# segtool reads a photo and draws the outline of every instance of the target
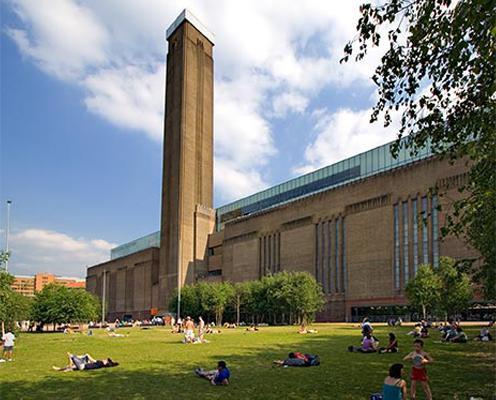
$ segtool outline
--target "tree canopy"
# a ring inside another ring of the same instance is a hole
[[[98,319],[100,310],[99,299],[82,289],[76,289],[70,288],[57,284],[49,284],[43,288],[40,292],[36,293],[32,307],[32,319],[42,324],[58,324],[84,322]]]
[[[202,316],[208,320],[212,319],[221,325],[223,317],[227,315],[233,320],[239,321],[242,316],[246,322],[257,323],[261,322],[280,323],[286,323],[305,322],[311,320],[317,312],[321,310],[324,304],[324,297],[321,287],[310,274],[302,272],[289,273],[282,272],[277,274],[264,277],[260,280],[250,281],[234,284],[227,282],[217,283],[201,282],[197,284],[184,286],[181,291],[181,314],[191,316],[195,318]],[[177,312],[177,293],[171,300],[169,307],[172,312]]]
[[[480,264],[475,271],[475,277],[483,283],[486,299],[496,299],[496,247],[494,243],[496,231],[496,3],[492,0],[388,0],[379,5],[363,4],[360,8],[361,15],[357,25],[358,36],[346,45],[343,61],[348,61],[353,55],[356,61],[362,60],[371,46],[386,45],[384,54],[372,77],[378,88],[378,100],[372,111],[371,122],[378,121],[382,117],[385,126],[391,125],[396,112],[401,113],[398,140],[392,148],[393,155],[397,155],[401,146],[406,146],[413,154],[428,144],[434,153],[452,160],[462,159],[470,168],[467,184],[460,188],[464,196],[455,202],[442,231],[443,235],[452,234],[463,237],[481,254]]]
[[[14,329],[15,322],[27,319],[29,314],[30,306],[30,299],[21,295],[21,294],[14,292],[11,288],[11,286],[14,281],[14,277],[8,273],[0,270],[0,322],[3,322],[7,328]]]
[[[424,319],[429,311],[445,318],[454,317],[467,310],[473,297],[473,290],[469,274],[465,272],[463,266],[452,259],[448,257],[441,257],[439,268],[434,268],[429,265],[421,265],[414,279],[409,282],[406,288],[407,297],[411,305],[421,308]]]
[[[409,282],[406,288],[406,293],[409,301],[413,306],[418,307],[422,310],[422,315],[425,320],[428,312],[431,312],[439,303],[441,296],[441,290],[443,287],[443,283],[440,277],[433,268],[432,266],[425,264],[424,265],[420,265],[414,279]]]

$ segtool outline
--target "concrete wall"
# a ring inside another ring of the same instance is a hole
[[[151,309],[159,307],[158,300],[158,277],[153,278],[152,270],[158,271],[159,248],[150,248],[139,252],[88,268],[86,282],[86,290],[102,299],[103,291],[104,274],[105,272],[107,315],[107,320],[122,319],[124,315],[130,315],[135,319],[149,318]]]

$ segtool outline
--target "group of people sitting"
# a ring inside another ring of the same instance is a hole
[[[459,343],[465,343],[468,341],[468,337],[460,325],[461,324],[457,321],[452,320],[446,325],[439,328],[441,334],[441,338],[442,342]]]

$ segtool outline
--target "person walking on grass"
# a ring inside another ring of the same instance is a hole
[[[3,353],[3,357],[0,361],[1,362],[9,361],[13,361],[13,357],[14,343],[16,339],[15,336],[11,330],[7,330],[7,333],[5,330],[5,326],[3,322],[2,323],[2,335]]]
[[[411,388],[411,399],[415,400],[417,382],[419,382],[423,388],[426,400],[432,400],[432,394],[428,383],[428,379],[426,367],[427,364],[432,364],[433,360],[431,356],[423,350],[424,344],[423,340],[417,338],[414,342],[414,350],[406,356],[404,358],[405,361],[412,361]]]

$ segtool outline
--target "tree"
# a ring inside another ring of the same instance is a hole
[[[203,310],[201,309],[200,300],[198,293],[197,285],[186,285],[181,288],[181,315],[188,315],[196,319],[201,315]],[[169,306],[169,310],[177,314],[177,289],[173,294],[170,299]]]
[[[496,7],[493,0],[387,0],[380,5],[364,4],[360,7],[361,17],[357,24],[358,37],[345,45],[345,62],[355,53],[355,60],[362,60],[371,46],[379,46],[386,36],[387,49],[372,77],[378,88],[378,100],[372,111],[371,122],[376,122],[382,114],[385,126],[390,125],[396,111],[402,112],[398,139],[392,149],[393,155],[397,155],[401,146],[405,146],[414,154],[426,145],[430,146],[435,154],[454,160],[461,159],[470,166],[467,184],[459,189],[466,195],[455,202],[442,231],[443,235],[453,234],[464,238],[481,254],[481,264],[474,275],[483,285],[486,298],[496,299],[496,247],[494,241],[496,230],[496,78],[494,70],[496,63]]]
[[[287,301],[290,307],[290,309],[297,317],[298,323],[307,323],[315,318],[315,313],[321,310],[325,303],[325,298],[322,289],[313,276],[305,272],[297,272],[290,275],[291,288],[287,294]]]
[[[44,324],[60,324],[86,322],[92,320],[98,319],[100,309],[99,300],[89,293],[82,289],[73,289],[57,284],[49,284],[36,294],[34,300],[32,308],[32,319],[37,322]]]
[[[251,290],[253,285],[249,282],[242,282],[234,284],[233,288],[234,290],[233,301],[236,313],[236,324],[239,325],[240,321],[241,308],[249,303],[250,298],[251,294]]]
[[[441,257],[438,271],[436,271],[442,283],[442,288],[440,294],[440,300],[438,305],[439,311],[443,313],[446,320],[449,316],[453,317],[467,309],[473,297],[473,292],[469,275],[458,268],[456,261],[447,257]]]
[[[417,273],[414,279],[409,282],[406,288],[406,293],[410,304],[421,309],[423,318],[425,319],[428,311],[431,311],[438,306],[441,296],[441,291],[443,287],[443,283],[440,277],[432,267],[432,266],[424,264],[419,266]]]
[[[222,325],[223,314],[226,307],[232,300],[234,296],[234,290],[233,285],[227,282],[215,283],[210,283],[202,282],[197,285],[199,292],[200,303],[203,310],[212,314],[215,316],[216,325]]]
[[[12,290],[11,286],[14,281],[14,277],[8,273],[0,270],[0,320],[7,328],[12,329],[15,327],[15,322],[27,319],[29,315],[30,307],[30,299],[21,295],[22,294],[17,293]]]

